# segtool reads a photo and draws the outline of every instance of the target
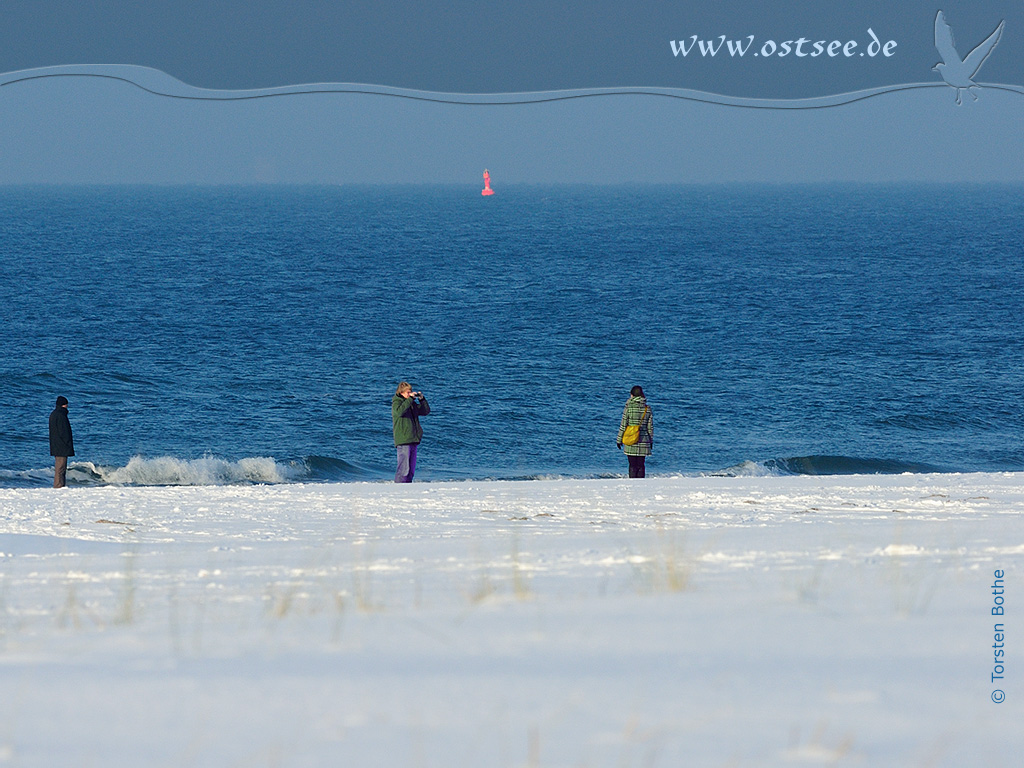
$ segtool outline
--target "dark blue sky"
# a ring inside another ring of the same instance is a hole
[[[878,181],[1024,182],[1022,133],[1024,94],[982,87],[961,106],[931,67],[938,61],[933,32],[935,13],[942,8],[964,56],[1005,20],[1005,33],[979,74],[979,82],[1024,85],[1024,3],[1016,2],[721,2],[713,4],[662,0],[629,3],[595,0],[425,3],[393,0],[364,3],[312,0],[190,3],[95,0],[87,5],[39,0],[6,4],[0,72],[74,64],[124,64],[151,67],[199,88],[243,89],[325,82],[363,83],[447,92],[496,93],[606,86],[664,86],[742,97],[791,100],[906,83],[935,83],[935,87],[888,93],[844,106],[778,111],[721,106],[655,96],[605,96],[558,103],[487,106],[417,102],[388,96],[326,93],[244,101],[191,101],[150,94],[126,82],[66,75],[20,82],[0,79],[0,183],[328,183],[441,182],[479,185],[483,167],[490,167],[495,187],[517,182],[658,183]],[[744,56],[673,55],[669,40],[688,42],[695,33],[700,40],[755,40]],[[857,41],[853,56],[809,55],[818,41]],[[803,37],[806,56],[757,56]],[[894,39],[893,56],[869,55],[870,27],[882,44]]]

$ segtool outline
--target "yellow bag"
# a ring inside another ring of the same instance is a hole
[[[622,444],[631,446],[636,444],[639,440],[640,424],[628,425],[623,432],[622,440]],[[641,418],[641,425],[646,418],[649,409],[645,408],[644,412]]]

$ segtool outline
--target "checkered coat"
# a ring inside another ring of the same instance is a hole
[[[622,445],[623,452],[627,455],[644,456],[652,454],[653,444],[653,417],[644,397],[635,397],[631,396],[625,405],[616,440],[618,444],[622,444],[622,439],[627,425],[640,425],[639,440],[635,445]]]

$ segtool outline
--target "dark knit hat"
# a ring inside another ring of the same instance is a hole
[[[68,401],[66,397],[62,396],[58,396],[56,400],[56,407],[60,407],[68,405]]]

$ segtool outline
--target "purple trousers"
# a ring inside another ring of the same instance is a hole
[[[627,455],[629,467],[629,478],[645,478],[645,456],[637,456]]]
[[[407,483],[412,482],[415,470],[417,452],[418,444],[409,444],[396,446],[397,456],[397,467],[395,478],[395,483]]]

